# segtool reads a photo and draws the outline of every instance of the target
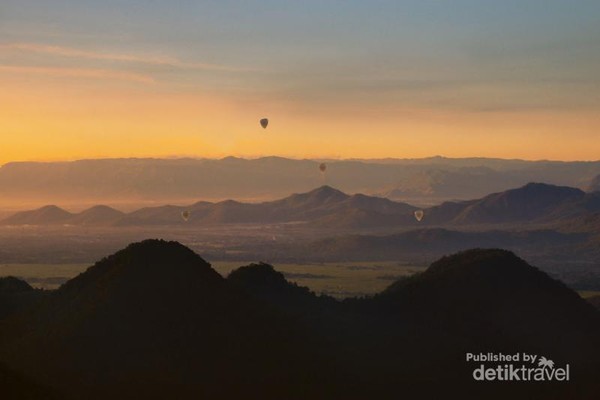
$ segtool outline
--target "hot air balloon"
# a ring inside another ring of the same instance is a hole
[[[326,169],[327,169],[327,165],[325,163],[321,163],[319,166],[320,171],[323,173],[325,173]]]
[[[266,128],[268,126],[269,120],[266,118],[264,118],[260,120],[260,125],[263,127],[261,128]]]
[[[188,221],[190,217],[191,214],[190,211],[186,211],[188,210],[181,212],[181,215],[184,221]]]
[[[415,215],[416,220],[420,222],[423,219],[424,215],[424,211],[422,210],[418,210],[414,212],[414,217]]]

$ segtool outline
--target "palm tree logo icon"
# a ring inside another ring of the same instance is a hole
[[[547,359],[543,356],[539,358],[538,367],[546,368],[547,367],[551,369],[555,368],[554,367],[554,363],[552,360],[548,359]]]

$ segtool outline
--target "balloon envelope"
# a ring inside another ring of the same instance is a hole
[[[267,127],[269,122],[267,118],[264,118],[260,120],[260,125],[263,127],[261,128],[265,128]]]
[[[321,163],[319,166],[319,168],[321,172],[325,172],[327,168],[326,164],[325,163]]]
[[[188,221],[191,214],[189,211],[183,211],[181,214],[181,215],[184,220],[184,221]]]
[[[422,210],[418,210],[414,212],[414,217],[415,215],[416,220],[420,222],[423,219],[424,215],[424,211]]]

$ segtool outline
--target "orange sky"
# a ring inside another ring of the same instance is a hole
[[[106,157],[158,157],[181,156],[205,157],[278,155],[300,158],[335,158],[424,157],[438,154],[450,157],[476,156],[533,159],[591,160],[600,158],[600,115],[594,110],[480,112],[404,106],[367,110],[352,104],[334,104],[326,109],[313,109],[262,99],[255,104],[216,93],[193,93],[173,92],[160,83],[134,82],[114,82],[114,77],[49,76],[39,73],[10,71],[2,75],[0,98],[0,127],[3,133],[0,163],[18,160],[64,160]],[[271,119],[270,126],[264,131],[257,122],[264,114]]]
[[[599,87],[600,49],[597,45],[599,7],[591,4],[577,11],[553,0],[543,9],[512,1],[477,6],[460,0],[453,8],[442,4],[384,2],[365,19],[366,5],[354,1],[341,8],[315,1],[310,7],[291,2],[241,4],[234,10],[223,5],[183,2],[178,9],[159,4],[141,8],[133,1],[114,8],[92,3],[75,7],[71,0],[59,0],[50,7],[46,2],[35,0],[30,7],[11,1],[0,6],[0,163],[21,160],[66,160],[108,157],[254,157],[274,155],[298,158],[410,158],[434,156],[575,160],[600,160],[600,106]],[[264,131],[257,122],[265,116],[272,122]]]

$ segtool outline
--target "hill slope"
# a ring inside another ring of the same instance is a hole
[[[574,188],[557,186],[539,183],[530,183],[522,187],[498,193],[491,194],[480,199],[456,203],[446,203],[426,210],[425,214],[428,222],[433,223],[477,224],[529,222],[541,219],[547,219],[551,215],[555,218],[560,218],[566,214],[571,214],[586,196],[585,192]]]
[[[600,175],[597,175],[591,182],[588,190],[591,192],[600,192]]]
[[[224,280],[202,258],[178,243],[150,240],[132,245],[99,262],[30,309],[6,319],[0,326],[0,360],[19,373],[56,388],[74,398],[252,398],[394,398],[400,388],[409,398],[439,398],[443,395],[466,393],[468,398],[593,398],[599,387],[597,377],[600,355],[600,313],[572,291],[506,250],[470,250],[440,259],[421,274],[395,282],[386,291],[372,298],[347,299],[343,302],[312,294],[306,289],[290,283],[271,266],[263,263],[241,267]],[[465,352],[501,352],[513,354],[518,351],[546,356],[560,366],[569,362],[575,377],[571,383],[480,385],[472,380],[472,365],[464,362]]]
[[[120,219],[125,215],[123,212],[107,206],[102,205],[98,205],[83,211],[69,219],[68,223],[75,225],[92,225],[96,226],[101,225],[111,225]]]
[[[311,222],[320,226],[326,225],[332,227],[388,226],[402,222],[407,223],[414,223],[413,213],[416,208],[407,204],[394,202],[387,199],[368,196],[359,194],[350,196],[329,186],[323,186],[306,193],[295,194],[276,201],[257,203],[244,203],[228,200],[215,203],[205,202],[198,202],[187,207],[170,205],[145,208],[126,214],[105,206],[97,206],[77,214],[71,214],[54,206],[49,206],[38,210],[22,212],[5,219],[1,223],[5,225],[51,225],[59,223],[76,225],[117,226],[182,225],[211,225],[237,223],[262,223]],[[190,214],[188,221],[184,221],[180,215],[187,210]]]
[[[19,212],[3,220],[1,224],[8,225],[49,225],[66,224],[74,215],[54,205],[48,205],[35,210]]]
[[[299,387],[311,372],[304,368],[307,355],[312,354],[310,339],[300,337],[291,323],[268,307],[232,287],[200,257],[178,243],[152,240],[134,244],[99,262],[77,277],[69,281],[34,310],[13,320],[2,336],[0,354],[14,368],[50,385],[55,385],[62,391],[97,398],[139,396],[155,398],[169,395],[186,396],[240,395],[247,392],[268,396],[283,395],[281,391]],[[311,392],[313,385],[303,385],[304,390]],[[277,368],[283,363],[289,364],[289,369]]]

